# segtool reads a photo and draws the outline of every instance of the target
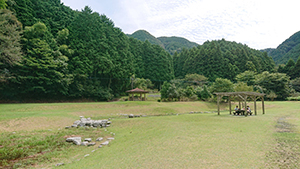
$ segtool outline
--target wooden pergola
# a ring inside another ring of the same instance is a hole
[[[216,94],[218,98],[217,97],[218,111],[218,115],[220,115],[220,101],[223,96],[228,96],[229,107],[230,115],[232,114],[231,109],[231,97],[237,97],[239,101],[239,108],[241,108],[241,101],[244,102],[245,109],[247,106],[247,98],[250,97],[254,102],[254,111],[256,116],[257,114],[257,112],[256,101],[258,97],[261,97],[262,104],[262,108],[263,114],[265,114],[264,101],[264,96],[265,94],[254,92],[220,92],[216,93],[213,94]],[[247,116],[247,113],[244,114]]]
[[[146,101],[146,93],[148,93],[150,92],[137,88],[134,89],[126,91],[126,93],[129,93],[129,101],[134,101],[134,94],[140,94],[140,100],[142,101]],[[142,97],[142,94],[144,94],[144,97]]]

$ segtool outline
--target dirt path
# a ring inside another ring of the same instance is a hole
[[[276,133],[276,144],[273,149],[266,154],[266,168],[299,168],[300,162],[300,138],[296,132],[295,134],[295,130],[296,126],[288,122],[287,119],[289,117],[281,117],[276,120],[278,121],[277,122],[275,127]]]

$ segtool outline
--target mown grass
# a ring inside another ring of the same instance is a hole
[[[1,105],[0,128],[8,137],[13,130],[21,135],[43,132],[42,136],[54,134],[47,129],[57,130],[71,123],[81,115],[98,119],[112,117],[112,126],[108,128],[107,135],[111,132],[116,133],[115,140],[108,146],[91,153],[92,148],[85,148],[73,146],[65,146],[62,151],[53,150],[54,154],[48,156],[48,160],[39,160],[30,164],[38,168],[53,168],[58,161],[66,164],[60,168],[284,168],[295,168],[300,153],[299,146],[299,115],[300,106],[299,102],[266,102],[266,115],[261,114],[261,107],[258,105],[258,116],[230,116],[226,106],[222,104],[222,111],[219,117],[215,113],[187,114],[191,111],[215,111],[217,106],[213,103],[197,102],[172,102],[168,103],[148,102],[113,102],[113,103],[39,104],[7,104]],[[290,132],[278,132],[278,119],[284,118],[287,123],[291,124],[292,128]],[[33,123],[26,124],[30,129],[23,128],[21,129],[14,125],[19,122],[32,120],[40,119],[46,124],[37,125]],[[130,119],[125,117],[120,114],[139,114],[148,115],[147,117]],[[295,157],[290,160],[291,156],[281,154],[286,149],[280,148],[281,143],[285,147],[290,147],[285,154],[291,154]],[[90,157],[82,158],[85,153],[90,153]],[[48,124],[55,121],[59,121],[53,125]],[[67,132],[79,132],[70,130]],[[46,156],[46,153],[40,156]]]
[[[272,148],[272,132],[267,130],[272,125],[269,123],[261,123],[258,117],[238,117],[218,116],[210,114],[187,114],[183,115],[162,117],[151,117],[131,120],[123,119],[118,119],[114,120],[114,125],[110,130],[116,133],[115,141],[109,149],[104,149],[96,154],[83,161],[75,162],[64,167],[66,168],[75,168],[73,167],[86,168],[253,168],[264,165],[265,150]]]

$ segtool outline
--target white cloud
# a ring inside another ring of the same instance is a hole
[[[105,14],[115,22],[116,26],[121,28],[126,33],[132,33],[139,29],[144,29],[148,31],[156,37],[163,36],[177,36],[184,37],[190,40],[201,44],[207,40],[211,40],[224,38],[227,40],[244,43],[253,48],[260,49],[271,47],[275,48],[282,42],[294,33],[300,30],[300,22],[298,22],[298,16],[300,16],[300,10],[298,10],[299,3],[295,0],[287,0],[283,1],[275,0],[167,0],[112,0],[108,1],[104,0],[87,0],[83,1],[75,0],[63,0],[66,5],[70,5],[72,8],[79,9],[84,7],[84,5],[89,5],[94,11]]]

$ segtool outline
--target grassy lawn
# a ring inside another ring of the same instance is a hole
[[[300,159],[299,118],[300,102],[266,102],[266,115],[261,114],[260,104],[258,104],[258,116],[230,116],[226,104],[222,105],[220,117],[213,113],[187,114],[191,111],[211,112],[216,111],[216,104],[203,102],[148,102],[121,102],[99,103],[70,103],[48,104],[0,104],[0,132],[10,138],[12,131],[18,137],[41,133],[45,141],[47,136],[52,135],[60,139],[67,135],[81,135],[93,137],[100,135],[104,137],[110,137],[111,133],[115,133],[114,139],[109,145],[102,148],[74,146],[69,144],[63,145],[61,149],[49,151],[42,156],[49,156],[43,160],[32,161],[30,167],[43,168],[54,168],[57,163],[66,163],[59,168],[297,168]],[[112,126],[106,129],[96,129],[89,131],[83,131],[78,129],[64,130],[65,126],[70,125],[82,115],[94,119],[112,118]],[[137,118],[125,118],[124,114],[148,115],[147,117]],[[84,158],[85,154],[91,155]],[[26,159],[18,163],[24,163]]]

